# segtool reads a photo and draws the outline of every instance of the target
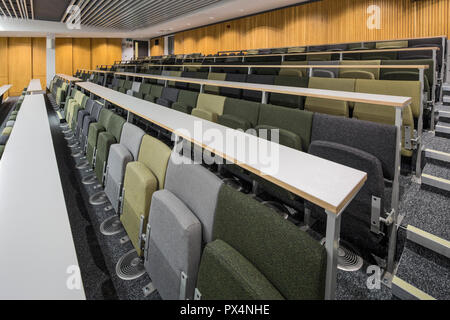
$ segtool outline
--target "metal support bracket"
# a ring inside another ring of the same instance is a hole
[[[196,301],[200,301],[202,297],[201,293],[196,287],[194,295],[194,300]]]
[[[141,250],[143,249],[144,244],[145,240],[144,227],[144,219],[145,219],[143,215],[141,215],[140,218],[140,224],[138,238],[138,245]]]
[[[410,150],[412,150],[412,131],[411,126],[404,126],[405,136],[405,149]]]
[[[371,208],[371,231],[376,234],[380,234],[380,226],[381,206],[381,198],[373,196],[372,195]]]
[[[326,241],[325,246],[327,254],[326,280],[325,295],[326,300],[335,300],[336,288],[337,264],[340,232],[341,224],[341,215],[326,211],[327,217],[326,237]]]
[[[188,278],[184,271],[181,272],[180,285],[180,289],[179,300],[186,300],[187,282]]]

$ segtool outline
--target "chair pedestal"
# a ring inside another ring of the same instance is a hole
[[[106,236],[110,236],[115,235],[125,230],[118,216],[113,216],[109,218],[105,220],[104,220],[100,226],[100,230],[102,234]]]
[[[127,253],[123,256],[120,259],[117,263],[116,268],[116,274],[120,279],[128,281],[137,279],[146,273],[144,265],[142,258],[138,256],[137,251],[133,249],[133,250]]]

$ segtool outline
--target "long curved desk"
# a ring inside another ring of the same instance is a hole
[[[86,300],[82,284],[66,206],[55,154],[44,97],[42,94],[26,95],[20,110],[14,127],[0,163],[0,252],[3,258],[0,264],[0,299]]]
[[[13,86],[11,85],[2,85],[4,86],[0,87],[0,104],[3,103],[3,97],[6,92]]]

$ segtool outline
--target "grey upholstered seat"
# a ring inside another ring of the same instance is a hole
[[[119,145],[115,144],[110,147],[109,155],[107,164],[105,192],[113,207],[118,214],[119,212],[119,198],[120,198],[123,181],[125,174],[126,167],[129,162],[137,160],[142,139],[145,133],[141,128],[129,123],[125,123],[123,127]]]
[[[222,186],[222,182],[219,178],[202,166],[197,164],[191,164],[191,160],[173,152],[167,171],[165,189],[157,192],[153,196],[150,212],[149,225],[151,226],[149,239],[146,243],[147,247],[145,263],[146,269],[153,281],[153,284],[163,299],[192,299],[194,292],[203,243],[208,243],[212,241],[212,234],[218,194]],[[186,292],[180,292],[180,285],[182,281],[182,273],[186,276]]]
[[[83,124],[79,139],[82,147],[84,148],[87,144],[87,140],[89,129],[89,127],[92,122],[98,122],[101,110],[103,109],[103,107],[99,102],[95,102],[91,113],[89,116],[85,116],[83,120]]]
[[[129,95],[132,95],[133,97],[134,93],[136,93],[140,91],[141,83],[142,82],[133,82],[131,89],[127,91],[128,96]]]
[[[95,101],[89,98],[86,103],[86,105],[85,109],[83,109],[79,110],[78,115],[77,122],[77,126],[75,130],[75,134],[78,138],[80,137],[83,125],[84,118],[92,113],[94,106]]]

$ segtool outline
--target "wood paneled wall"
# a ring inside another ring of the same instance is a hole
[[[32,78],[40,79],[43,87],[45,87],[46,81],[46,38],[0,38],[0,85],[9,84],[13,86],[8,93],[12,96],[20,95],[23,89],[28,86],[29,82]]]
[[[55,42],[56,50],[56,73],[73,74],[79,69],[91,69],[96,68],[97,65],[110,65],[122,59],[122,39],[88,38],[57,38]]]
[[[403,0],[323,0],[230,21],[179,33],[175,35],[175,54],[185,54],[197,52],[208,54],[224,50],[234,50],[320,44],[364,41],[450,35],[450,0],[425,0],[421,1]],[[378,5],[381,10],[381,29],[369,29],[366,24],[369,17],[367,10],[370,5]]]
[[[159,56],[164,55],[164,37],[159,37],[161,38],[155,38],[150,41],[150,50],[151,56]],[[156,44],[156,40],[159,40],[159,44],[157,46]]]

